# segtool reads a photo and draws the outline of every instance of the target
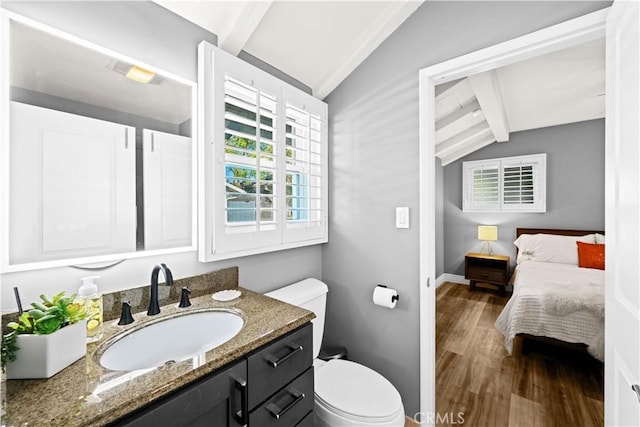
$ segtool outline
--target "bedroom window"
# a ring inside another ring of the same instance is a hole
[[[475,161],[463,162],[463,212],[546,212],[546,153],[541,154]]]

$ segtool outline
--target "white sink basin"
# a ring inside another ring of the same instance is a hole
[[[102,345],[106,348],[99,357],[100,365],[110,370],[117,371],[130,371],[157,367],[195,357],[226,342],[235,336],[242,328],[244,322],[241,316],[233,312],[220,310],[214,311],[198,311],[162,319],[114,338]]]

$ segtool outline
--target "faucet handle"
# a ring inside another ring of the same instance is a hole
[[[120,319],[118,323],[118,325],[126,325],[134,322],[134,319],[131,313],[131,308],[130,301],[128,300],[123,300],[122,303],[122,310]]]
[[[188,307],[192,305],[189,299],[190,290],[186,287],[182,287],[181,299],[179,304],[178,307],[180,308],[184,308]]]

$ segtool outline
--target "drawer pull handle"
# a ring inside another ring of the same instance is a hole
[[[241,392],[241,409],[234,414],[237,421],[242,427],[246,427],[248,423],[249,406],[248,397],[248,391],[247,382],[244,378],[234,375],[232,375],[235,383],[235,387]]]
[[[289,391],[290,396],[294,398],[291,402],[287,404],[284,408],[280,409],[276,404],[272,403],[268,404],[266,408],[275,419],[278,420],[283,416],[290,410],[299,403],[305,398],[305,394],[294,390]]]
[[[290,352],[281,358],[277,359],[272,355],[268,355],[266,358],[267,363],[273,368],[277,368],[281,364],[303,350],[303,345],[288,345]]]

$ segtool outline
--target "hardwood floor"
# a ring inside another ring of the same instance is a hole
[[[604,365],[587,355],[533,342],[527,356],[520,353],[522,343],[520,338],[515,338],[513,356],[508,355],[503,345],[504,338],[494,327],[495,320],[511,295],[502,297],[493,289],[479,287],[474,291],[463,285],[444,283],[436,291],[436,405],[438,426],[486,426],[497,427],[604,426]],[[463,421],[457,416],[461,413]]]

